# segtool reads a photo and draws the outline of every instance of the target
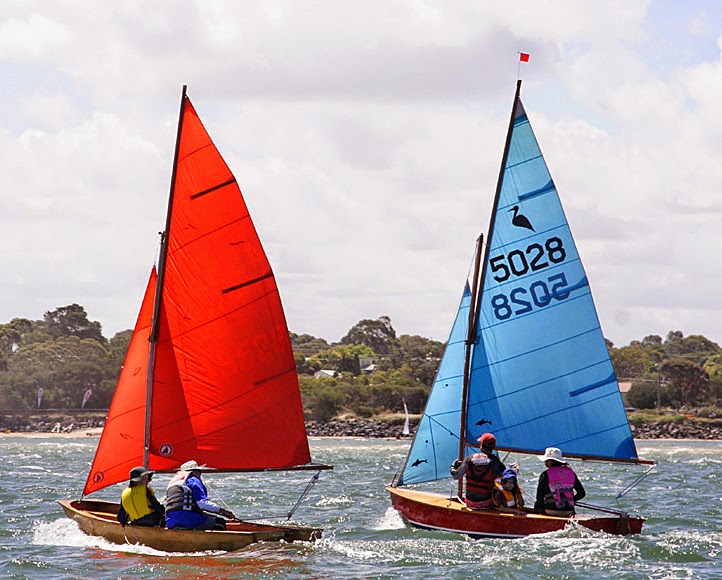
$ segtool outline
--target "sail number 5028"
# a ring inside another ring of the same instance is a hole
[[[531,284],[529,288],[519,287],[513,289],[507,294],[497,294],[490,300],[496,319],[505,320],[514,315],[526,314],[537,308],[541,308],[550,304],[553,299],[561,301],[567,298],[570,294],[570,290],[564,290],[568,285],[564,272],[549,277],[547,281],[539,280]]]
[[[512,274],[517,277],[523,276],[529,272],[535,272],[548,267],[551,263],[558,264],[564,261],[567,256],[561,238],[553,237],[546,240],[543,247],[540,243],[534,243],[528,246],[525,251],[519,250],[513,250],[507,254],[503,254],[492,257],[489,261],[489,265],[494,273],[494,279],[498,282],[503,282],[509,279]]]

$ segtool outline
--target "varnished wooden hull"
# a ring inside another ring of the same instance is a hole
[[[452,499],[444,495],[410,489],[389,487],[392,505],[409,524],[420,528],[447,531],[465,534],[475,538],[490,537],[514,538],[560,530],[570,523],[570,519],[543,515],[531,512],[519,514],[472,510],[456,499]],[[618,535],[636,534],[641,533],[643,518],[624,515],[609,515],[598,517],[577,515],[574,519],[579,524],[592,530]]]
[[[185,530],[127,525],[123,527],[116,520],[119,504],[101,500],[58,500],[69,518],[77,522],[81,530],[89,535],[102,537],[111,542],[118,544],[139,544],[163,551],[170,552],[225,551],[237,550],[257,542],[292,541],[313,541],[321,537],[321,530],[309,527],[268,525],[245,522],[227,522],[227,531]]]

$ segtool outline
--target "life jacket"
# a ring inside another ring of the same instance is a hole
[[[466,503],[471,507],[475,507],[484,508],[492,506],[492,493],[494,489],[495,479],[492,460],[484,453],[476,453],[470,457],[466,467]]]
[[[169,482],[164,502],[167,513],[179,510],[191,511],[197,513],[203,513],[193,496],[191,488],[185,483],[191,472],[179,471]]]
[[[497,499],[501,495],[503,502],[494,502],[501,507],[523,507],[523,500],[518,485],[513,491],[509,491],[504,488],[500,479],[497,479],[495,483],[496,487],[496,495]]]
[[[574,493],[575,475],[573,470],[567,466],[552,466],[547,469],[548,481],[552,496],[552,501],[553,505],[549,506],[557,510],[572,512],[574,511]]]
[[[135,521],[154,512],[147,494],[155,495],[152,488],[142,485],[135,485],[137,486],[125,488],[122,492],[121,497],[121,501],[123,508],[128,515],[131,522]]]

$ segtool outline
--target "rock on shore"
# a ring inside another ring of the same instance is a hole
[[[722,439],[722,426],[713,423],[691,422],[678,423],[670,422],[663,422],[659,423],[646,423],[635,425],[631,425],[632,432],[634,439],[687,439],[718,440]]]
[[[402,424],[397,421],[383,421],[350,417],[321,423],[314,421],[307,421],[306,428],[309,436],[332,437],[394,438],[410,438],[402,434]],[[691,420],[682,422],[641,423],[630,425],[635,439],[685,439],[722,440],[722,422],[702,422]],[[48,421],[14,416],[0,416],[0,431],[8,433],[67,433],[101,427],[104,420],[69,418]],[[411,437],[415,431],[416,424],[411,423]]]

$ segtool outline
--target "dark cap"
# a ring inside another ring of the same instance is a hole
[[[130,478],[130,482],[136,484],[141,482],[142,478],[146,475],[152,476],[155,472],[147,470],[144,466],[138,466],[133,468],[130,472],[129,476]]]

